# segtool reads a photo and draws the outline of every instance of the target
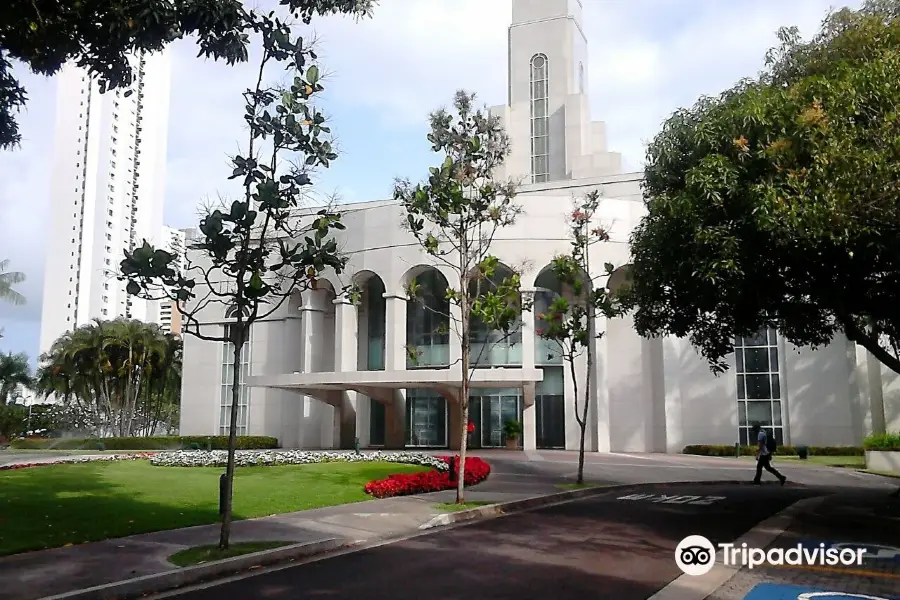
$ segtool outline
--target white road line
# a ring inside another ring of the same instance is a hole
[[[644,460],[651,460],[651,461],[655,460],[661,462],[666,462],[662,459],[652,458],[647,456],[643,456],[635,454],[620,452],[611,452],[610,455],[615,456],[620,456],[637,459]]]

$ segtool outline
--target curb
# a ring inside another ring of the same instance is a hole
[[[420,531],[481,518],[492,518],[502,516],[509,513],[522,512],[538,508],[598,495],[615,490],[619,491],[651,485],[658,487],[694,485],[699,486],[728,485],[750,485],[749,482],[733,480],[722,481],[680,482],[628,484],[599,484],[595,486],[507,502],[502,502],[440,515],[419,526]],[[806,487],[801,484],[794,483],[791,487]],[[777,485],[777,482],[766,482],[767,485]]]
[[[204,564],[181,568],[154,574],[45,597],[39,600],[118,600],[167,591],[188,585],[198,583],[243,571],[256,567],[297,559],[356,545],[357,544],[336,538],[330,538],[322,541],[301,543],[243,555]]]
[[[199,565],[191,566],[40,598],[36,600],[126,600],[150,594],[169,592],[191,585],[200,584],[241,574],[258,567],[267,567],[315,556],[357,551],[431,533],[430,529],[459,524],[469,521],[494,518],[599,495],[613,491],[621,491],[646,487],[736,485],[751,485],[746,481],[726,480],[715,481],[615,484],[594,486],[495,504],[439,515],[407,534],[380,536],[358,541],[335,538],[314,542],[306,542],[243,555]],[[793,487],[806,487],[794,482]],[[765,482],[770,485],[778,482]]]
[[[491,504],[480,507],[442,514],[419,526],[420,531],[480,518],[491,518],[514,512],[521,512],[536,508],[565,502],[595,495],[615,489],[623,489],[636,486],[629,484],[625,485],[600,485],[518,500]]]

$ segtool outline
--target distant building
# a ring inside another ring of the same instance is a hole
[[[183,272],[186,266],[186,245],[188,240],[194,236],[195,229],[175,229],[164,225],[161,239],[163,240],[162,249],[176,255],[176,267],[179,272]],[[173,301],[161,299],[158,303],[158,317],[157,322],[165,333],[173,333],[180,336],[182,331],[182,322],[181,315]]]
[[[163,53],[133,57],[134,81],[130,88],[101,94],[97,83],[83,69],[67,64],[57,76],[57,101],[49,226],[40,341],[40,351],[44,353],[61,334],[94,319],[112,319],[120,316],[148,321],[156,320],[156,304],[127,295],[124,283],[115,278],[125,252],[147,240],[159,245],[162,225],[170,87],[169,54]]]

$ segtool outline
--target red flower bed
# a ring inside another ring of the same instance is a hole
[[[372,481],[366,484],[364,489],[366,493],[378,498],[433,492],[456,488],[456,479],[451,484],[450,475],[450,470],[440,471],[435,469],[427,472],[408,474],[397,474],[391,475],[384,479]],[[488,463],[477,457],[466,457],[464,475],[465,485],[470,486],[484,481],[490,473],[491,468]],[[450,464],[451,456],[440,456],[439,458]],[[458,463],[454,461],[454,472],[458,475]]]

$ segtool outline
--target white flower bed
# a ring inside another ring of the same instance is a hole
[[[449,465],[444,461],[428,454],[413,452],[396,452],[376,451],[356,453],[352,451],[254,450],[237,450],[235,454],[235,464],[240,467],[255,466],[290,465],[330,462],[388,462],[410,464],[431,467],[441,471],[449,470]],[[205,451],[201,450],[181,450],[177,451],[156,452],[150,459],[151,464],[158,466],[197,467],[226,467],[228,453],[224,450]]]

